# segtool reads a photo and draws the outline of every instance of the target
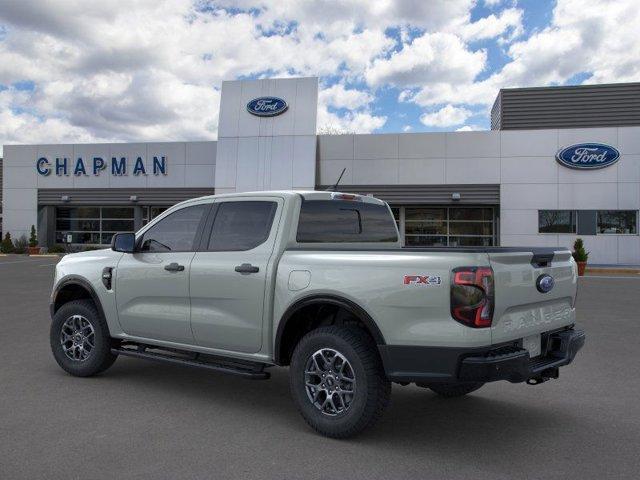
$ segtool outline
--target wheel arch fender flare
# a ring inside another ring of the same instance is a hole
[[[364,324],[378,346],[379,345],[386,345],[384,338],[377,324],[365,309],[353,301],[337,295],[325,294],[314,294],[298,300],[289,306],[280,319],[276,333],[274,345],[274,362],[278,365],[282,365],[283,358],[282,339],[287,326],[294,316],[301,309],[316,304],[328,304],[340,307],[350,312]]]
[[[56,307],[56,303],[58,296],[63,289],[70,286],[77,286],[87,291],[97,309],[99,315],[101,316],[102,320],[106,322],[106,319],[101,300],[90,282],[83,277],[75,275],[69,275],[59,282],[55,287],[51,295],[50,310],[50,315],[52,320],[57,310]]]

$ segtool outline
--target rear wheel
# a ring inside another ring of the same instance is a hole
[[[302,338],[293,352],[290,370],[290,387],[293,398],[306,422],[317,431],[326,436],[336,438],[345,438],[355,435],[376,422],[385,410],[389,402],[392,384],[387,380],[374,342],[365,332],[356,327],[329,326],[313,330]]]
[[[76,300],[65,304],[55,313],[50,331],[50,342],[53,355],[59,366],[72,375],[84,377],[98,374],[110,367],[115,361],[118,356],[111,353],[111,340],[107,325],[98,313],[94,304],[88,300]]]
[[[430,389],[438,395],[448,398],[460,397],[477,390],[485,384],[481,382],[467,382],[463,383],[459,383],[437,383],[422,385]]]

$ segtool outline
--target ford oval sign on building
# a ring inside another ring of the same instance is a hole
[[[620,156],[619,151],[615,148],[605,144],[595,143],[582,143],[563,148],[557,153],[556,158],[558,162],[567,167],[575,169],[584,169],[588,170],[604,168],[617,162]]]
[[[248,112],[254,115],[259,116],[267,117],[280,115],[286,111],[288,107],[287,103],[283,99],[276,97],[260,97],[250,101],[247,105]]]

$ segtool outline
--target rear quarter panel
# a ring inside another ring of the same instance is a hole
[[[450,252],[413,252],[409,249],[381,251],[289,250],[285,251],[278,264],[274,303],[274,341],[279,322],[289,306],[298,301],[311,296],[334,295],[350,300],[365,310],[377,324],[387,345],[441,346],[458,347],[487,345],[491,343],[491,329],[472,329],[458,323],[450,316],[450,273],[452,268],[471,265],[489,265],[486,253]],[[404,275],[423,275],[440,276],[440,285],[404,284]]]

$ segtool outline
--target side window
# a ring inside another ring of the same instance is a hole
[[[144,233],[141,243],[141,251],[148,252],[194,251],[197,231],[200,224],[203,220],[209,205],[198,205],[184,208],[173,213],[161,220]]]
[[[208,251],[239,251],[252,249],[265,242],[268,238],[275,213],[277,209],[277,203],[269,201],[252,201],[232,202],[223,202],[219,204],[208,245]]]

